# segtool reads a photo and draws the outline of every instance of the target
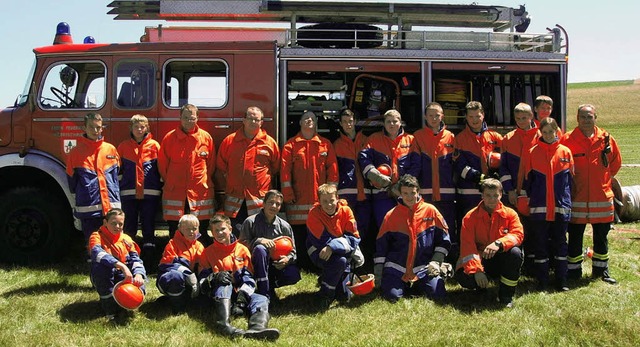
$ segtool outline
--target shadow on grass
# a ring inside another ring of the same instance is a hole
[[[77,292],[93,292],[93,289],[91,287],[74,284],[70,283],[64,279],[63,281],[52,283],[42,283],[35,285],[14,289],[9,291],[2,294],[2,297],[10,297],[16,295],[39,295],[51,293],[66,292],[64,293]]]
[[[76,302],[65,306],[61,308],[58,312],[62,320],[66,322],[79,323],[85,322],[105,317],[101,306],[98,300],[93,301],[81,302]]]

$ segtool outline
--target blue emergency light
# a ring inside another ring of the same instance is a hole
[[[68,23],[64,22],[60,22],[57,26],[56,33],[53,43],[54,45],[59,44],[72,44],[73,42],[72,35],[71,37],[70,31],[70,27]]]
[[[83,43],[86,44],[94,44],[95,42],[95,40],[93,36],[86,36],[84,39]]]

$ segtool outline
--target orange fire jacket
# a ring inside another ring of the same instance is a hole
[[[225,191],[226,195],[224,206],[224,214],[234,219],[242,205],[243,201],[246,201],[248,216],[258,213],[263,205],[263,199],[266,193],[271,187],[272,179],[278,172],[280,162],[280,152],[277,144],[273,138],[267,134],[262,128],[252,140],[244,135],[243,127],[238,130],[225,138],[220,145],[217,157],[216,168],[223,178],[221,184],[217,189]]]
[[[199,220],[209,220],[215,213],[214,207],[212,175],[215,169],[215,145],[210,134],[196,126],[194,133],[187,134],[179,127],[166,134],[161,144],[161,149],[158,156],[158,165],[160,173],[165,183],[163,193],[163,213],[165,220],[178,220],[184,213],[184,204],[187,199],[192,214],[197,215]]]

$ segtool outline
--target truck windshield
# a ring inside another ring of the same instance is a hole
[[[21,106],[25,105],[28,99],[29,92],[32,82],[35,71],[36,63],[34,58],[34,61],[31,67],[30,71],[26,80],[25,85],[22,92],[18,97],[16,101],[15,106]]]

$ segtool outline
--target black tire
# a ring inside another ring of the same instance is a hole
[[[49,192],[36,187],[17,187],[0,196],[0,260],[10,263],[21,264],[33,264],[53,262],[60,260],[68,247],[70,231],[74,229],[70,211],[68,205],[65,201]]]
[[[372,48],[379,47],[382,43],[383,36],[380,28],[371,25],[355,23],[320,23],[314,25],[304,26],[299,29],[304,30],[297,33],[297,43],[303,47],[314,48],[351,48],[356,46],[356,42],[353,41],[354,35],[353,30],[368,30],[365,32],[358,32],[357,48]],[[351,30],[349,31],[335,31],[337,30]]]

